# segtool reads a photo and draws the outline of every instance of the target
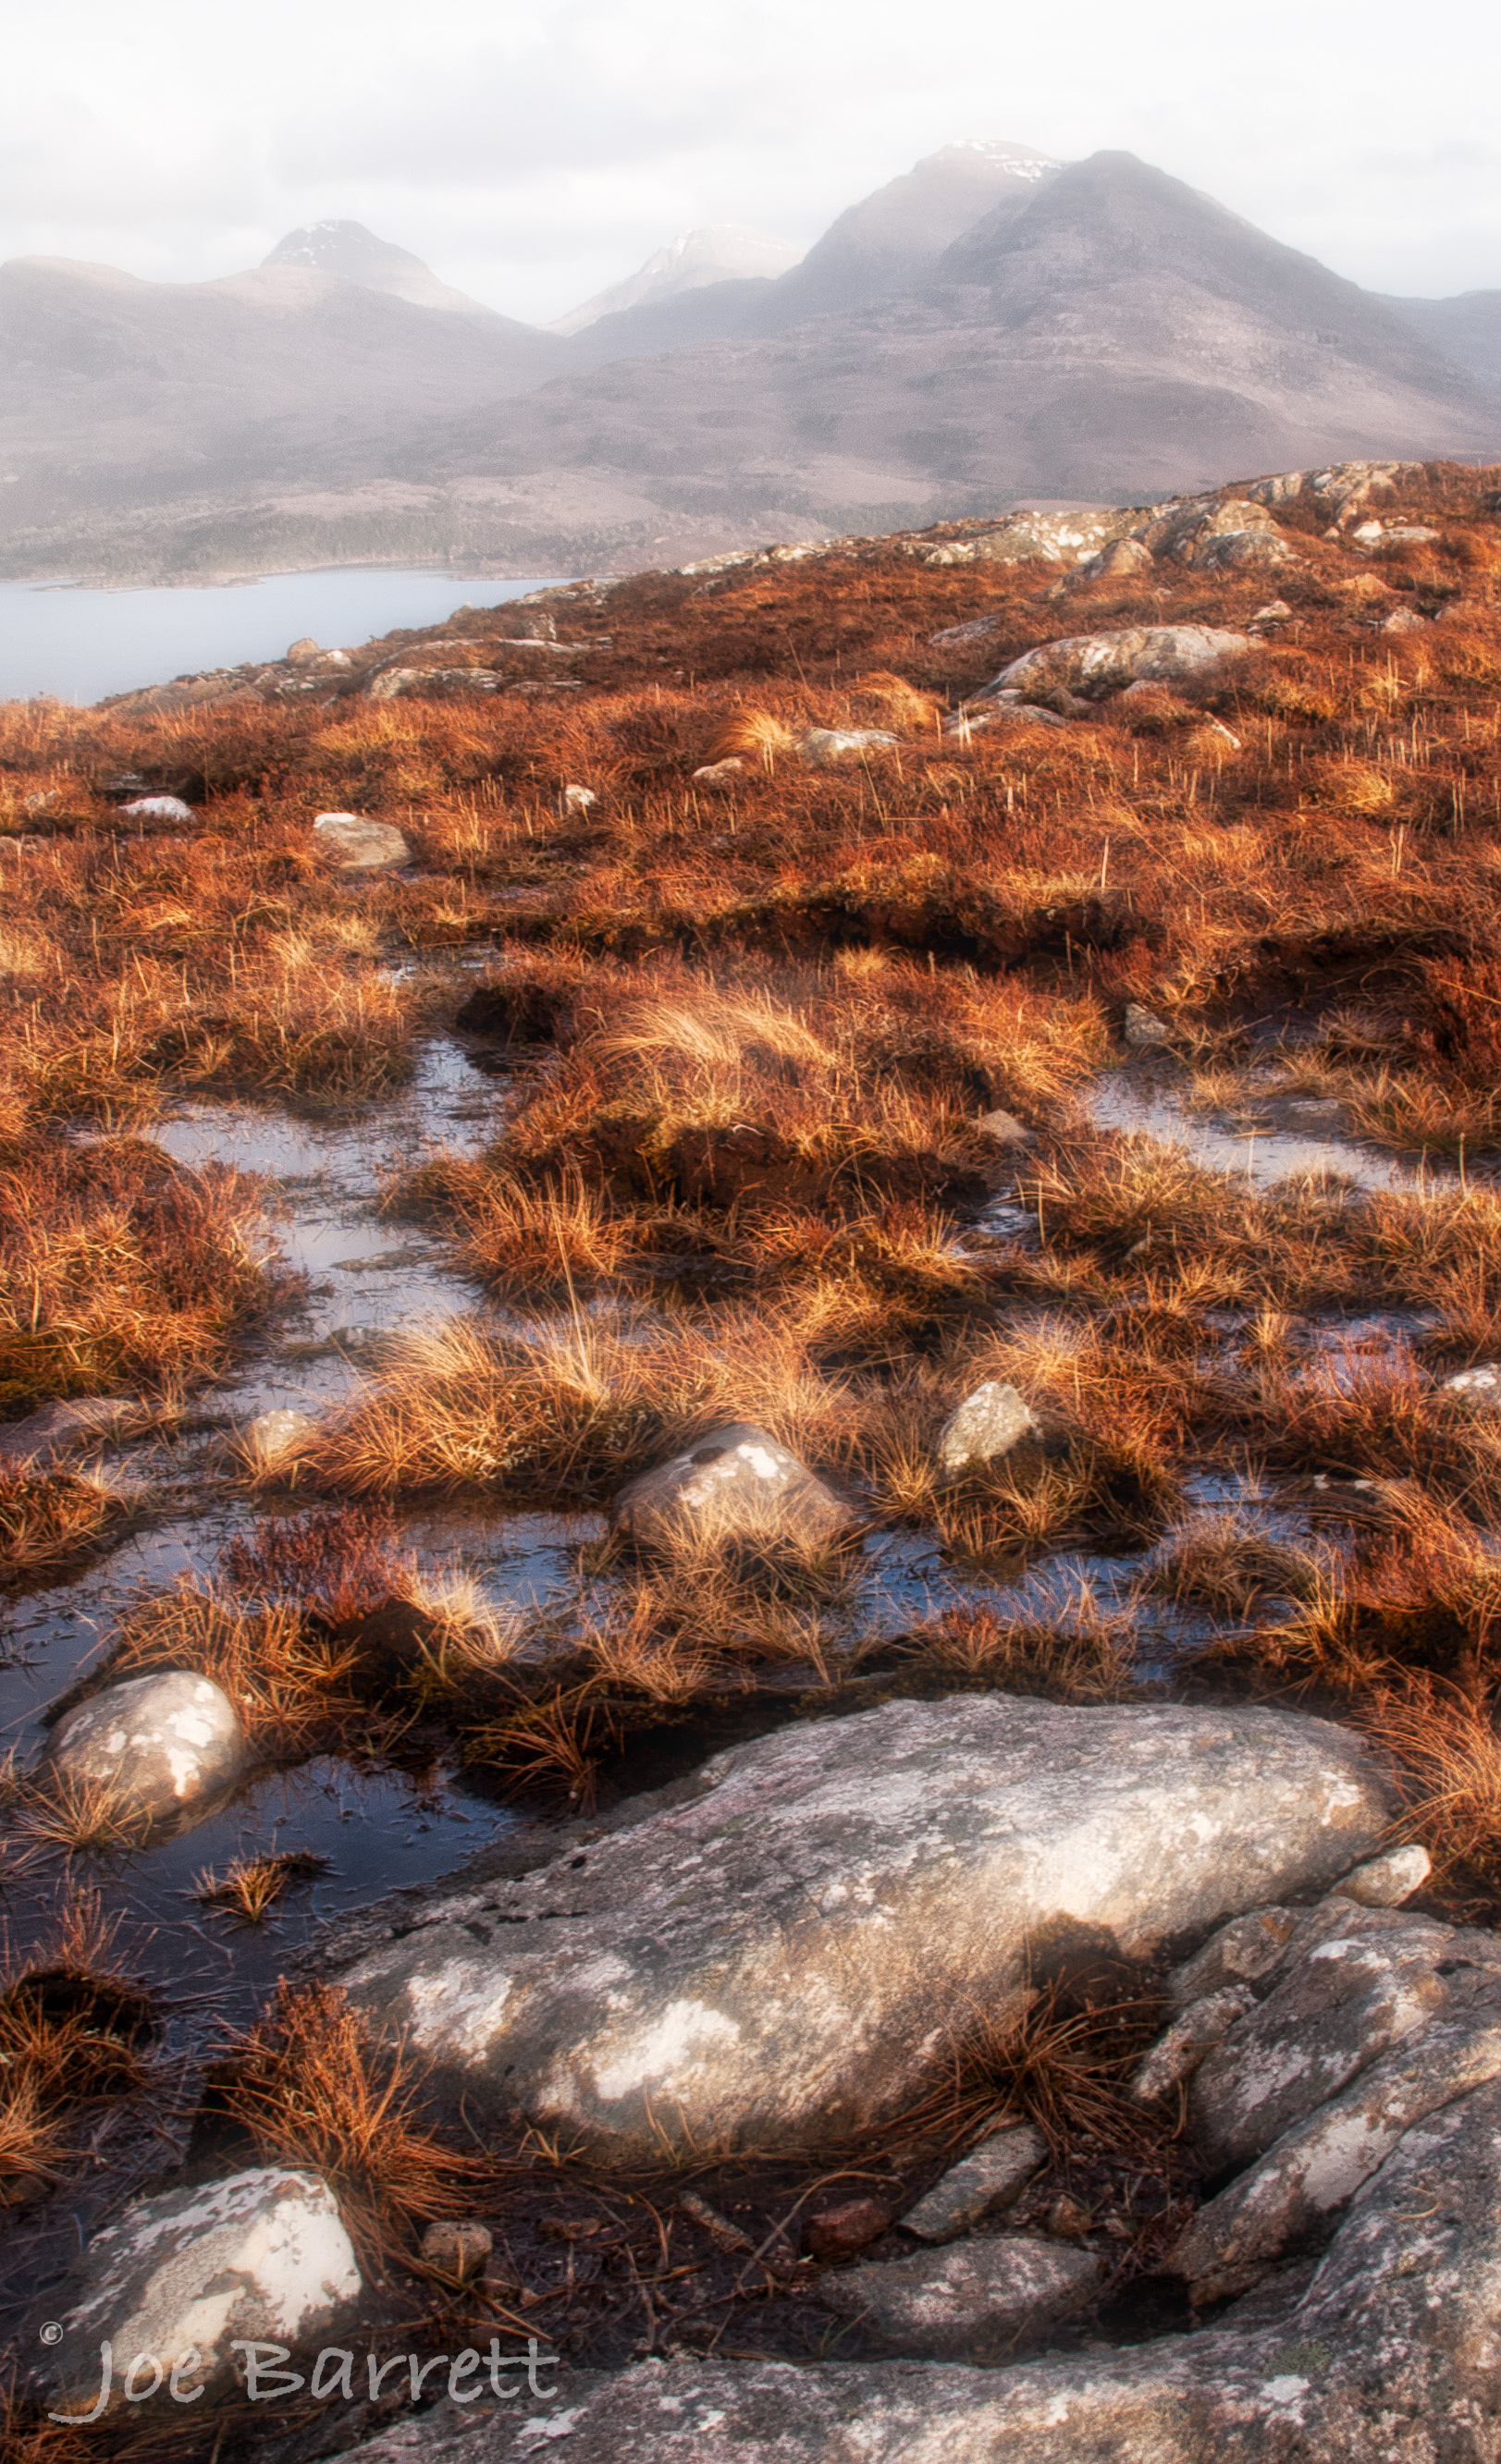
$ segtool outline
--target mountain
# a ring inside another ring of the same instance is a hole
[[[353,224],[319,224],[289,236],[258,271],[202,285],[147,284],[107,269],[32,258],[0,271],[0,569],[179,578],[340,561],[429,560],[533,575],[679,561],[754,540],[996,512],[1035,499],[1132,500],[1211,487],[1243,473],[1387,455],[1495,457],[1501,443],[1496,294],[1432,303],[1379,299],[1133,155],[1107,151],[1071,165],[999,143],[947,147],[852,208],[787,272],[714,280],[714,250],[664,252],[629,306],[600,310],[571,337],[514,323],[449,291],[419,261]]]
[[[792,246],[740,225],[715,225],[682,233],[648,259],[635,275],[601,293],[549,326],[548,331],[566,336],[575,335],[604,317],[731,281],[774,279],[799,261],[799,252]]]
[[[1479,290],[1446,298],[1431,299],[1398,297],[1383,298],[1382,304],[1421,334],[1431,346],[1446,354],[1457,364],[1489,387],[1501,392],[1501,290]]]
[[[302,268],[417,305],[487,319],[496,313],[465,294],[443,283],[418,256],[378,237],[357,221],[326,220],[295,230],[284,237],[262,262],[264,268],[286,266]]]

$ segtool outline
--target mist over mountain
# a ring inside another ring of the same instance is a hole
[[[847,210],[797,264],[773,274],[777,244],[727,226],[686,236],[547,332],[505,318],[443,283],[420,259],[352,222],[323,222],[289,233],[258,270],[198,285],[147,283],[107,268],[34,257],[0,267],[0,561],[8,571],[190,577],[349,561],[435,561],[504,573],[669,563],[746,541],[997,510],[1026,497],[1137,501],[1256,472],[1359,455],[1493,455],[1501,442],[1501,293],[1429,302],[1378,298],[1133,155],[1106,152],[1069,165],[1001,142],[948,146]]]

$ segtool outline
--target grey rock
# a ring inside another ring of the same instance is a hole
[[[1100,2260],[1089,2250],[1030,2235],[1002,2234],[956,2244],[940,2253],[918,2253],[897,2260],[862,2265],[822,2280],[818,2296],[824,2305],[854,2320],[894,2351],[930,2359],[995,2360],[1082,2305],[1097,2290],[1104,2273]]]
[[[1473,1366],[1443,1381],[1443,1391],[1460,1398],[1472,1408],[1490,1412],[1501,1410],[1501,1364],[1490,1363]]]
[[[1259,2162],[1202,2208],[1171,2255],[1170,2267],[1188,2279],[1198,2301],[1225,2298],[1258,2280],[1276,2258],[1319,2237],[1332,2218],[1380,2167],[1408,2129],[1459,2096],[1501,2074],[1501,1970],[1470,1968],[1454,1959],[1445,2007],[1433,2021],[1361,2073],[1353,2083],[1278,2139]]]
[[[73,2279],[45,2296],[46,2319],[62,2326],[62,2339],[48,2350],[33,2333],[27,2348],[45,2354],[37,2373],[51,2409],[77,2415],[92,2409],[103,2384],[99,2349],[106,2339],[113,2345],[113,2383],[103,2417],[131,2409],[150,2391],[151,2363],[160,2371],[158,2408],[180,2419],[183,2396],[200,2387],[208,2403],[233,2393],[238,2366],[231,2348],[233,2340],[253,2340],[295,2348],[328,2329],[362,2291],[361,2273],[335,2197],[320,2175],[284,2167],[262,2167],[164,2194],[133,2206],[94,2238]],[[131,2393],[126,2378],[136,2358],[143,2357]],[[179,2372],[177,2403],[170,2395],[173,2371]]]
[[[1369,1907],[1396,1906],[1406,1900],[1428,1879],[1432,1869],[1429,1854],[1421,1844],[1412,1843],[1392,1849],[1357,1867],[1335,1883],[1335,1894]]]
[[[452,2436],[446,2420],[402,2424],[419,2464],[497,2464],[547,2453],[552,2440],[576,2464],[1495,2464],[1496,2320],[1501,2274],[1501,2082],[1488,2083],[1410,2129],[1357,2197],[1311,2283],[1290,2274],[1291,2300],[1245,2308],[1247,2332],[1226,2323],[1107,2353],[1092,2350],[994,2368],[906,2361],[816,2364],[689,2358],[647,2362],[605,2382],[559,2379],[556,2402],[525,2423],[503,2408]],[[358,2451],[350,2464],[386,2464],[397,2452],[383,2440]]]
[[[395,667],[380,671],[365,688],[365,698],[378,701],[420,695],[442,698],[496,693],[505,681],[498,671],[475,668],[416,668]]]
[[[612,1516],[616,1529],[642,1545],[669,1545],[686,1538],[768,1540],[818,1547],[831,1542],[854,1524],[853,1511],[789,1451],[759,1425],[732,1424],[708,1431],[692,1448],[632,1480],[617,1496]]]
[[[1154,1049],[1170,1045],[1173,1040],[1172,1030],[1165,1022],[1139,1002],[1130,1001],[1125,1006],[1123,1025],[1124,1038],[1128,1045],[1136,1049]]]
[[[1001,628],[1003,618],[997,614],[980,617],[940,630],[929,637],[929,646],[943,649],[962,649],[988,639]]]
[[[936,1450],[941,1476],[951,1481],[965,1472],[1003,1460],[1021,1447],[1037,1443],[1040,1434],[1036,1420],[1022,1396],[1011,1384],[991,1380],[984,1382],[955,1410],[940,1431]]]
[[[302,637],[290,645],[285,654],[285,663],[294,666],[311,665],[324,655],[320,646],[314,637]]]
[[[863,756],[871,752],[894,746],[900,739],[887,731],[866,729],[835,730],[815,727],[805,731],[797,740],[796,751],[799,759],[806,766],[820,767],[833,765],[850,755]]]
[[[321,1423],[317,1417],[285,1406],[257,1416],[243,1430],[241,1441],[252,1467],[257,1474],[269,1474],[288,1467],[309,1451],[319,1437]]]
[[[117,1438],[143,1418],[140,1405],[119,1398],[88,1398],[52,1402],[20,1421],[0,1428],[0,1463],[42,1469],[76,1453]]]
[[[1249,498],[1225,498],[1207,506],[1193,504],[1168,514],[1144,533],[1156,557],[1201,571],[1222,571],[1249,567],[1297,564],[1302,561],[1283,537],[1264,506]]]
[[[1210,2172],[1247,2164],[1385,2052],[1423,2026],[1446,1999],[1446,1988],[1436,1970],[1450,1939],[1451,1928],[1406,1917],[1382,1935],[1353,1927],[1333,1930],[1299,1959],[1289,1954],[1270,1995],[1240,2022],[1196,2072],[1189,2100],[1191,2134]],[[1346,1903],[1352,1916],[1385,1914]]]
[[[561,801],[563,815],[588,812],[599,801],[597,792],[582,784],[574,782],[565,784]]]
[[[731,791],[746,774],[746,763],[739,757],[731,756],[717,762],[701,766],[692,773],[692,783],[717,791]]]
[[[1011,1148],[1030,1147],[1036,1143],[1035,1133],[1011,1113],[1002,1108],[995,1108],[979,1117],[975,1125],[977,1129],[999,1145]]]
[[[179,797],[168,795],[149,795],[127,802],[120,809],[125,817],[143,821],[149,820],[190,825],[196,818],[194,808]]]
[[[1428,630],[1428,621],[1410,608],[1399,607],[1384,618],[1379,628],[1384,635],[1406,635]]]
[[[372,870],[410,863],[412,852],[404,835],[391,825],[348,813],[329,812],[318,815],[313,825],[315,835],[343,871]]]
[[[1026,2123],[995,2132],[951,2168],[899,2220],[903,2229],[927,2241],[941,2243],[953,2239],[1010,2204],[1048,2160],[1048,2143],[1035,2125]]]
[[[709,2145],[819,2146],[903,2110],[932,2087],[980,2007],[1003,2025],[1050,1970],[1081,1955],[1147,1960],[1279,1891],[1311,1889],[1378,1844],[1392,1810],[1380,1769],[1352,1731],[1275,1708],[1193,1709],[1153,1704],[1086,1709],[994,1694],[893,1704],[839,1721],[801,1724],[713,1757],[695,1777],[692,1795],[548,1867],[396,1912],[339,1977],[369,2022],[430,2058],[474,2117],[518,2113],[562,2127],[596,2154],[629,2159]]]
[[[1254,631],[1263,628],[1274,628],[1291,617],[1292,609],[1285,601],[1278,599],[1259,608],[1247,622],[1247,629]]]
[[[1191,2077],[1209,2052],[1222,2043],[1234,2025],[1254,2004],[1255,1997],[1249,1985],[1226,1985],[1183,2010],[1147,2053],[1131,2082],[1129,2093],[1138,2102],[1154,2102]]]
[[[1128,538],[1112,541],[1089,558],[1049,595],[1056,596],[1058,591],[1071,592],[1102,579],[1124,579],[1152,569],[1154,562],[1153,551],[1141,539]]]
[[[1250,1909],[1217,1931],[1192,1957],[1170,1971],[1164,1983],[1169,2009],[1180,2011],[1231,1984],[1253,1983],[1274,1970],[1299,1923],[1297,1912],[1274,1905]]]
[[[1073,513],[1054,514],[1026,511],[1009,516],[991,531],[977,536],[968,543],[976,561],[1009,564],[1034,560],[1075,565],[1128,527],[1134,517],[1130,513]]]
[[[164,1670],[107,1686],[67,1712],[51,1732],[39,1769],[71,1783],[104,1783],[121,1813],[150,1825],[204,1814],[237,1777],[245,1762],[245,1747],[234,1707],[218,1684],[190,1671]]]
[[[1242,654],[1253,646],[1247,635],[1202,626],[1131,627],[1053,641],[1020,655],[984,691],[989,694],[1015,688],[1033,700],[1058,688],[1092,700],[1099,699],[1137,680],[1168,683],[1202,674],[1223,661]]]

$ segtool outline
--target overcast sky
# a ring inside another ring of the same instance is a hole
[[[1278,0],[1230,11],[1204,0],[949,1],[939,10],[895,0],[264,0],[234,10],[216,0],[11,0],[0,96],[0,255],[43,253],[104,260],[155,279],[199,280],[256,263],[289,228],[320,217],[349,217],[419,253],[443,277],[509,314],[547,320],[627,273],[677,231],[711,221],[742,221],[806,247],[842,208],[955,137],[1003,137],[1066,159],[1123,146],[1211,193],[1273,234],[1374,288],[1431,295],[1501,284],[1501,17],[1491,3]]]

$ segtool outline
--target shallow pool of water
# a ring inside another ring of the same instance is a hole
[[[188,673],[281,658],[293,641],[311,636],[326,648],[354,647],[395,628],[415,628],[442,623],[466,602],[489,608],[548,584],[544,579],[495,580],[427,570],[353,566],[199,586],[113,589],[74,583],[0,582],[0,700],[44,694],[82,704]]]

